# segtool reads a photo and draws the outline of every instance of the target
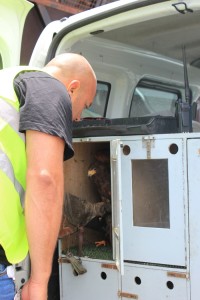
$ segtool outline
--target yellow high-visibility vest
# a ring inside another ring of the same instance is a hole
[[[13,82],[18,73],[25,71],[36,71],[28,67],[15,67],[13,68],[5,69],[0,71],[0,244],[4,249],[7,258],[10,263],[13,264],[20,262],[25,258],[28,252],[28,244],[26,232],[23,205],[26,183],[26,163],[25,140],[25,135],[19,132],[19,102],[13,87]]]

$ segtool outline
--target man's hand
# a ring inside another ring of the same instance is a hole
[[[21,299],[24,300],[47,300],[47,291],[48,283],[39,283],[35,282],[30,279],[29,279],[24,286],[21,293]]]

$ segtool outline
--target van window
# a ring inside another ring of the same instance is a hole
[[[179,90],[169,86],[155,82],[141,81],[137,86],[134,91],[131,103],[131,107],[129,117],[139,117],[151,115],[174,116],[175,114],[175,107],[176,101],[182,96]]]
[[[84,118],[90,117],[92,118],[105,117],[107,105],[111,87],[110,83],[98,81],[97,84],[97,88],[96,95],[93,102],[92,106],[87,109],[84,110],[81,117]]]

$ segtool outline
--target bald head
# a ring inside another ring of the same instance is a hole
[[[78,54],[70,53],[66,53],[57,56],[48,63],[43,69],[43,70],[63,83],[68,91],[71,97],[72,105],[72,112],[74,120],[79,119],[83,109],[91,105],[96,92],[96,77],[94,72],[91,66],[87,60],[82,56]]]
[[[96,81],[96,77],[94,72],[91,66],[87,60],[82,56],[78,54],[70,53],[66,53],[57,56],[50,61],[43,69],[46,72],[55,77],[61,81],[66,85],[66,82],[68,82],[75,79],[79,79],[82,80],[87,78],[87,76],[89,80]]]

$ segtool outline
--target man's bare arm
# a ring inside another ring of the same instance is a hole
[[[23,300],[47,300],[47,287],[52,265],[52,259],[59,231],[62,212],[64,183],[63,174],[63,162],[64,142],[61,138],[35,131],[26,131],[26,144],[27,160],[28,164],[27,169],[27,184],[25,202],[25,214],[31,262],[31,275],[29,280],[22,293]]]

